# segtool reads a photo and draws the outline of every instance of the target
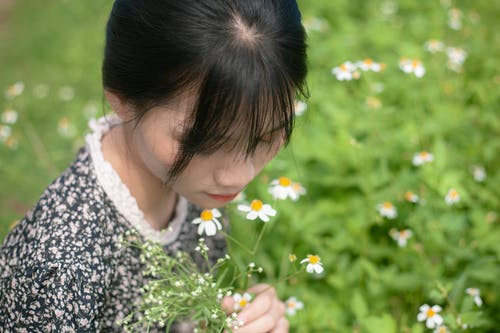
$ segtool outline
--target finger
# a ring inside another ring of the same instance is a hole
[[[269,333],[288,333],[289,331],[289,322],[285,317],[281,317],[274,329]]]
[[[272,300],[272,304],[269,311],[258,317],[254,321],[246,322],[243,328],[240,328],[239,333],[244,333],[269,332],[275,328],[283,317],[284,319],[285,307],[284,303],[275,298]],[[244,320],[240,314],[238,317],[242,318]]]
[[[234,312],[234,301],[232,297],[231,296],[227,296],[222,299],[221,304],[222,307],[226,313],[227,314]]]
[[[276,293],[274,287],[264,286],[256,286],[256,288],[250,288],[249,291],[253,292],[253,290],[260,290],[262,293],[258,294],[252,302],[240,312],[239,316],[245,323],[249,323],[262,316],[271,310],[274,303],[276,299]]]

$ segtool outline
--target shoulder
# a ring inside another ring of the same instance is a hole
[[[30,266],[17,267],[8,277],[0,277],[0,317],[9,319],[6,328],[22,328],[28,331],[49,331],[58,332],[69,331],[73,332],[78,330],[93,331],[97,328],[99,314],[105,302],[105,289],[102,282],[88,263],[52,260],[34,264]]]
[[[50,184],[34,207],[6,237],[0,249],[0,277],[7,275],[15,266],[22,266],[26,267],[36,263],[42,264],[56,262],[65,264],[77,262],[81,264],[99,263],[106,260],[106,256],[110,256],[117,238],[112,229],[111,220],[105,197],[92,178],[92,171],[88,169],[88,153],[82,148],[74,162],[57,178]]]

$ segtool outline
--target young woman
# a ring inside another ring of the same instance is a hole
[[[28,332],[121,332],[119,321],[134,309],[134,302],[140,298],[140,287],[146,283],[138,250],[120,246],[120,236],[133,227],[142,237],[160,242],[169,254],[183,249],[196,257],[197,227],[190,222],[205,208],[221,207],[235,197],[259,172],[289,140],[293,125],[295,96],[302,92],[306,73],[305,36],[296,0],[116,0],[107,24],[102,72],[104,93],[114,114],[90,123],[92,130],[73,162],[46,190],[36,204],[5,239],[0,251],[0,325],[5,331]],[[288,332],[288,324],[284,316],[284,307],[271,287],[258,284],[250,289],[258,294],[250,306],[239,314],[245,323],[239,333]],[[213,261],[225,254],[225,240],[219,235],[206,238]],[[179,322],[171,331],[189,331],[189,324]],[[224,299],[223,306],[231,308],[231,299]],[[161,326],[150,331],[162,331]]]

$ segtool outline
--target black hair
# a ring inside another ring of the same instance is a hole
[[[192,90],[197,99],[189,119],[189,127],[182,139],[179,153],[170,174],[173,178],[184,169],[195,154],[213,152],[229,143],[228,138],[237,135],[238,139],[230,149],[241,149],[247,156],[253,153],[261,140],[273,130],[289,142],[294,122],[294,102],[298,93],[306,97],[305,78],[307,73],[305,32],[301,22],[301,16],[295,0],[115,0],[107,25],[102,71],[104,88],[125,98],[137,111],[136,120],[140,120],[151,107],[165,104],[181,92]]]

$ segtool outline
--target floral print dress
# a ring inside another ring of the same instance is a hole
[[[121,245],[120,240],[128,230],[135,229],[141,238],[160,242],[167,252],[173,255],[180,250],[189,252],[200,265],[204,262],[194,249],[198,243],[197,226],[190,222],[200,214],[200,209],[189,203],[182,197],[178,198],[174,219],[170,221],[168,229],[157,231],[150,227],[136,201],[109,163],[104,160],[101,147],[101,138],[110,128],[120,122],[119,118],[107,116],[90,122],[93,132],[86,136],[86,145],[78,151],[76,158],[68,168],[49,185],[36,204],[5,238],[0,248],[0,332],[124,332],[119,321],[134,310],[141,297],[141,288],[149,279],[143,275],[144,264],[140,261],[140,249]],[[225,255],[226,243],[222,236],[217,235],[207,239],[212,263]],[[177,323],[169,332],[189,332],[193,330],[188,323]],[[151,327],[150,332],[166,332],[164,327]]]

